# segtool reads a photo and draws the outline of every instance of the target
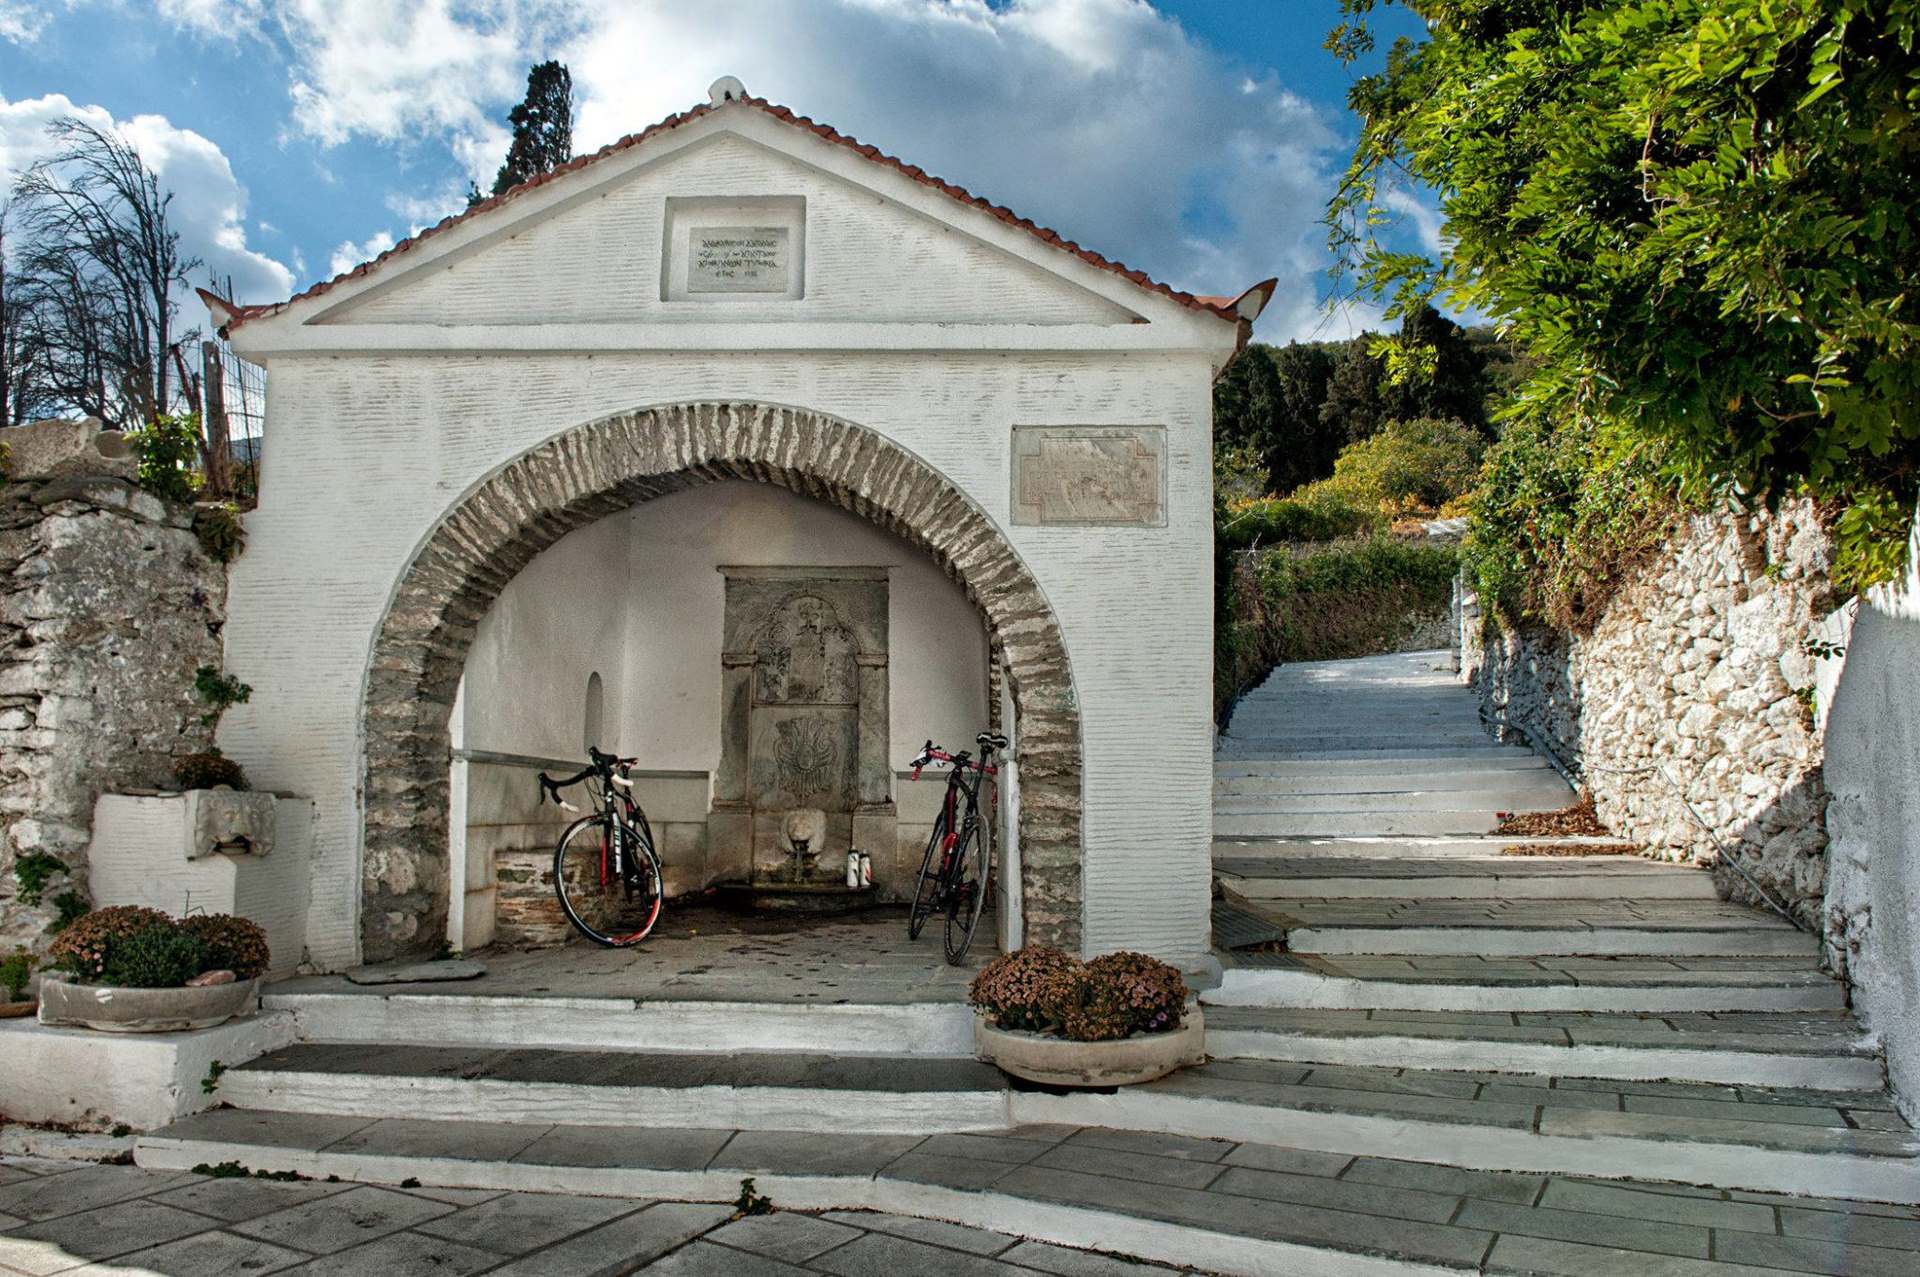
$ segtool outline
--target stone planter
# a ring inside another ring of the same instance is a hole
[[[1045,1085],[1087,1088],[1121,1086],[1155,1080],[1183,1067],[1205,1062],[1203,1017],[1199,1006],[1188,1007],[1182,1028],[1168,1033],[1140,1035],[1112,1041],[1080,1042],[1049,1035],[1002,1029],[990,1025],[984,1016],[975,1017],[975,1039],[978,1056],[1016,1077]]]
[[[75,984],[49,978],[41,984],[39,1021],[44,1025],[127,1033],[169,1032],[210,1028],[254,1009],[257,980],[246,980],[222,985],[149,989]]]

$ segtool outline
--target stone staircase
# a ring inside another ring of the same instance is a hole
[[[371,1182],[726,1202],[748,1175],[785,1210],[887,1210],[1224,1274],[1659,1273],[1682,1277],[1752,1277],[1759,1272],[1900,1273],[1920,1270],[1920,1146],[1887,1095],[1879,1053],[1846,1011],[1845,990],[1818,970],[1811,940],[1774,918],[1718,902],[1705,873],[1624,856],[1501,855],[1511,841],[1488,837],[1495,811],[1566,806],[1569,790],[1538,758],[1479,736],[1469,697],[1430,654],[1285,669],[1249,699],[1220,747],[1217,920],[1225,978],[1204,996],[1210,1063],[1115,1092],[1056,1093],[1013,1084],[971,1058],[969,1010],[923,955],[891,959],[885,981],[817,955],[789,989],[755,976],[752,999],[708,972],[660,980],[636,997],[634,967],[596,953],[500,963],[505,988],[397,986],[374,997],[327,979],[281,988],[266,1001],[296,1019],[300,1042],[224,1072],[220,1108],[139,1139],[135,1159],[156,1170],[220,1164]]]
[[[1216,772],[1216,937],[1227,972],[1206,995],[1211,1064],[1175,1085],[1314,1116],[1318,1129],[1356,1132],[1367,1113],[1395,1114],[1399,1156],[1453,1165],[1663,1178],[1724,1188],[1920,1200],[1920,1146],[1887,1095],[1881,1055],[1846,1009],[1844,989],[1819,969],[1816,940],[1773,915],[1718,900],[1708,873],[1631,856],[1575,854],[1597,839],[1493,837],[1500,812],[1563,808],[1575,796],[1542,759],[1478,732],[1476,699],[1453,681],[1444,651],[1284,667],[1241,703],[1220,746]]]

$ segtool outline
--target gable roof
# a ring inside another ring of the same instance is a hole
[[[456,226],[488,214],[532,190],[728,107],[743,106],[851,151],[1033,235],[1037,239],[1191,309],[1236,322],[1252,322],[1270,299],[1278,279],[1267,279],[1232,297],[1197,295],[1178,290],[1070,240],[1053,231],[840,132],[764,99],[739,95],[716,104],[700,104],[473,205],[401,241],[378,256],[328,280],[319,282],[281,302],[256,305],[238,305],[202,288],[196,290],[208,306],[217,325],[227,332],[255,319],[282,312],[297,303],[325,294],[339,285],[369,275],[391,259]]]

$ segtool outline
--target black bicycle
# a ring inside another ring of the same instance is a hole
[[[559,902],[573,926],[594,944],[616,948],[631,946],[647,938],[661,914],[664,882],[654,839],[643,809],[633,800],[631,770],[637,759],[617,757],[589,747],[590,765],[573,777],[558,781],[541,772],[539,781],[542,803],[550,799],[567,811],[581,810],[561,797],[560,790],[585,782],[594,808],[567,827],[555,847],[554,883]]]
[[[988,816],[981,816],[981,793],[999,769],[989,760],[1009,744],[1005,735],[983,732],[976,737],[981,752],[976,760],[966,752],[951,754],[928,741],[910,765],[916,781],[924,768],[938,762],[951,765],[946,794],[925,850],[909,919],[909,939],[917,939],[928,919],[936,912],[946,912],[945,954],[949,964],[959,965],[969,948],[988,895],[992,858],[991,794],[988,801]]]

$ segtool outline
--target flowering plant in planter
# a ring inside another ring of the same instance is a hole
[[[972,983],[968,999],[979,1012],[975,1038],[982,1055],[1016,1076],[1054,1085],[1102,1086],[1149,1080],[1202,1059],[1203,1028],[1199,1008],[1187,1006],[1188,989],[1178,969],[1144,954],[1121,951],[1084,962],[1049,946],[1029,946],[1000,957],[983,969]]]
[[[49,965],[66,972],[70,979],[43,981],[40,1018],[42,1023],[136,1032],[212,1027],[249,1007],[258,977],[267,970],[271,956],[263,930],[248,920],[227,915],[200,915],[178,920],[158,910],[139,906],[112,906],[87,913],[62,932],[49,949]]]

